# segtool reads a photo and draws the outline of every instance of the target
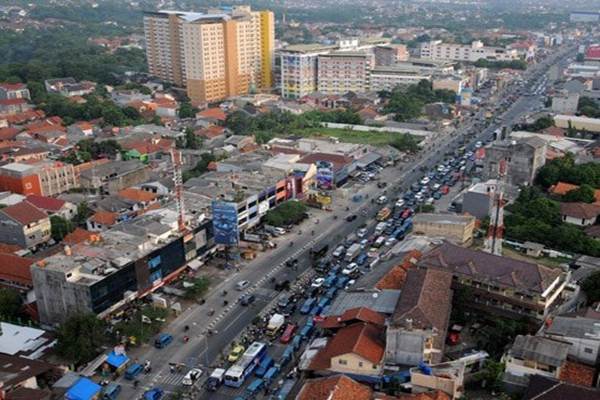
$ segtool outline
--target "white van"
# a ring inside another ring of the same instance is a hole
[[[186,374],[182,381],[182,384],[186,386],[192,386],[196,380],[200,378],[202,375],[203,371],[199,369],[195,368],[193,368]]]
[[[332,252],[333,257],[339,258],[343,256],[345,252],[345,247],[343,246],[339,246],[334,250],[333,254]]]

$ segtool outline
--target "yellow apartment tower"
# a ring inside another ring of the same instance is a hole
[[[272,75],[274,48],[274,14],[270,11],[252,11],[249,6],[237,6],[226,9],[210,10],[206,13],[170,11],[147,12],[144,16],[144,24],[147,58],[149,73],[177,86],[186,88],[188,96],[194,105],[200,105],[255,91],[260,91],[271,88],[273,83]]]

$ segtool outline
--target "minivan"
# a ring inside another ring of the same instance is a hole
[[[343,256],[345,252],[345,250],[344,246],[338,246],[334,251],[332,254],[334,257],[338,258]]]
[[[163,348],[167,346],[172,342],[173,338],[173,336],[169,334],[163,333],[164,334],[160,334],[155,340],[155,344],[154,342],[155,347],[159,349]]]
[[[241,291],[248,287],[250,283],[250,282],[246,280],[242,280],[242,281],[237,282],[236,286],[236,290]]]
[[[143,370],[143,366],[140,364],[134,363],[126,370],[125,375],[125,379],[130,380],[134,380],[136,376],[140,374]]]
[[[116,400],[121,391],[121,385],[120,385],[116,383],[112,382],[103,388],[102,395],[102,400]]]

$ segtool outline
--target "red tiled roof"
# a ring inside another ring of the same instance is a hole
[[[564,195],[571,191],[579,188],[579,186],[577,185],[564,182],[559,182],[549,188],[549,193],[557,195]],[[596,189],[594,193],[595,203],[600,203],[600,190]]]
[[[199,129],[194,132],[197,136],[199,136],[204,137],[208,139],[212,139],[220,136],[224,134],[224,127],[214,125],[207,128]]]
[[[149,154],[153,154],[161,151],[165,152],[170,150],[174,144],[174,140],[161,138],[157,140],[150,139],[140,140],[122,143],[122,147],[127,150],[134,150],[138,151],[141,155]]]
[[[27,100],[22,98],[13,98],[9,99],[0,99],[0,105],[9,105],[26,104],[27,102]]]
[[[99,224],[105,225],[108,226],[115,224],[118,214],[113,212],[97,211],[91,218],[91,220]]]
[[[348,323],[361,322],[371,323],[380,326],[384,326],[385,322],[385,316],[366,307],[359,307],[347,310],[340,316],[330,316],[319,322],[317,322],[317,326],[326,329],[339,328],[348,324]]]
[[[382,328],[372,324],[360,322],[340,329],[337,333],[327,344],[323,349],[318,352],[311,362],[309,369],[314,370],[328,370],[331,366],[331,358],[342,355],[352,353],[357,355],[369,361],[374,364],[379,364],[382,360],[384,354],[385,346],[382,337],[384,332]]]
[[[600,46],[589,46],[587,50],[585,56],[586,58],[591,59],[600,59]]]
[[[97,236],[97,233],[94,233],[81,228],[77,227],[74,231],[68,234],[63,238],[62,243],[65,244],[72,245],[91,240],[91,238]]]
[[[0,253],[14,253],[18,251],[23,250],[23,248],[17,245],[12,244],[0,243]]]
[[[560,214],[579,219],[593,219],[600,215],[600,206],[581,202],[560,202]]]
[[[66,201],[55,198],[45,196],[35,195],[28,195],[26,200],[35,206],[43,210],[56,212],[60,210],[64,205]]]
[[[561,368],[559,380],[563,381],[578,385],[590,387],[594,386],[595,369],[592,367],[568,360]]]
[[[22,202],[15,204],[11,206],[0,209],[0,211],[8,216],[14,220],[24,225],[39,221],[48,217],[46,213],[27,201],[22,201]]]
[[[542,132],[542,133],[551,135],[559,137],[564,137],[566,132],[566,130],[562,128],[554,126],[553,126],[543,129]]]
[[[10,124],[21,124],[25,122],[39,119],[44,118],[45,114],[42,110],[28,110],[23,112],[7,116],[6,119]]]
[[[19,131],[20,130],[13,127],[7,127],[5,128],[0,128],[0,140],[14,140],[17,135],[18,135]]]
[[[137,202],[149,202],[154,200],[158,197],[156,194],[138,189],[132,188],[127,188],[118,192],[119,197]]]
[[[0,82],[0,87],[6,90],[19,90],[27,88],[25,87],[27,86],[23,83],[16,83],[2,82],[1,84]]]
[[[379,280],[375,286],[376,288],[381,290],[388,289],[401,289],[406,279],[406,273],[409,268],[413,267],[420,258],[422,254],[418,250],[413,250],[405,256],[400,265],[395,266]]]
[[[270,152],[274,155],[281,154],[289,154],[304,155],[307,153],[305,152],[297,149],[280,146],[273,146],[270,148]]]
[[[372,392],[370,387],[359,383],[344,375],[337,375],[335,376],[308,380],[303,386],[299,394],[297,395],[296,400],[371,400]]]
[[[423,393],[413,394],[400,394],[395,397],[389,397],[381,398],[376,396],[374,400],[390,400],[394,399],[401,400],[449,400],[452,398],[447,394],[439,390],[435,391]]]
[[[28,286],[32,285],[32,278],[29,266],[35,261],[33,259],[22,257],[8,253],[0,253],[0,264],[3,268],[0,268],[0,280],[15,282]]]
[[[352,163],[352,158],[336,154],[322,153],[318,153],[318,152],[309,154],[301,158],[298,162],[301,163],[312,164],[318,161],[328,161],[332,163],[336,172],[346,165]]]
[[[212,107],[214,108],[209,108],[201,111],[196,114],[196,117],[198,117],[214,119],[221,121],[225,121],[226,119],[226,115],[224,111],[220,108],[216,107]]]

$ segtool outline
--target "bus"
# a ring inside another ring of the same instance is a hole
[[[253,372],[267,352],[267,347],[265,343],[259,342],[253,342],[247,349],[237,362],[226,371],[224,378],[224,384],[228,386],[238,388],[243,384],[245,379]]]
[[[384,221],[389,218],[390,214],[391,216],[391,211],[388,207],[384,207],[378,212],[376,217],[377,221]]]

